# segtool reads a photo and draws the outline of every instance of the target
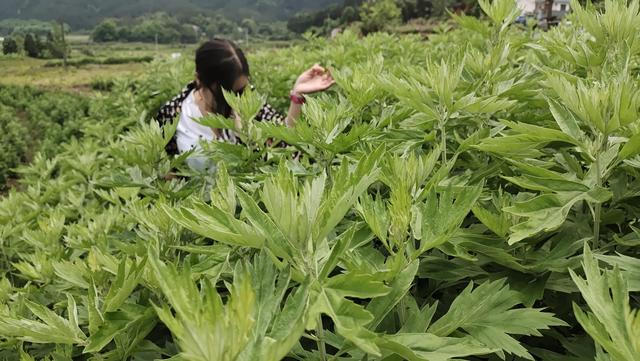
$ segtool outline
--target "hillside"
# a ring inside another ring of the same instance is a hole
[[[75,29],[91,27],[104,18],[113,17],[133,17],[156,11],[163,11],[182,16],[187,16],[205,12],[218,11],[233,19],[252,18],[265,21],[285,20],[301,10],[315,10],[323,8],[331,4],[341,2],[337,0],[236,0],[232,1],[222,0],[113,0],[106,1],[94,0],[62,0],[53,2],[46,0],[0,0],[0,19],[12,18],[50,20],[57,19],[63,19]]]

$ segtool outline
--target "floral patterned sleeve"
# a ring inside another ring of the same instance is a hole
[[[267,103],[262,108],[256,116],[257,121],[273,122],[275,124],[284,126],[286,117],[274,109],[271,105]],[[281,141],[275,146],[283,148],[288,146],[287,142]],[[267,139],[267,146],[272,146],[273,142],[273,139]]]
[[[285,116],[278,112],[269,104],[265,104],[259,112],[256,117],[256,121],[270,121],[276,124],[281,125],[285,124]]]

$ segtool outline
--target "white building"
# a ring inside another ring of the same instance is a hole
[[[531,15],[535,14],[536,6],[536,1],[534,0],[516,0],[518,7],[522,10],[522,14],[525,15]]]
[[[535,16],[540,17],[544,14],[545,0],[516,0],[518,7],[522,10],[522,14],[526,16]],[[560,18],[570,11],[570,0],[553,0],[552,11],[552,15]]]

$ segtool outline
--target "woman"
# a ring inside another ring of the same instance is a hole
[[[213,39],[200,46],[195,53],[196,79],[191,83],[177,96],[162,107],[155,118],[163,124],[173,120],[179,112],[180,116],[175,136],[167,146],[168,154],[177,154],[194,149],[194,154],[186,160],[191,169],[209,171],[215,168],[209,159],[201,154],[200,141],[218,141],[239,143],[240,139],[227,129],[215,129],[199,124],[196,120],[210,113],[220,114],[226,117],[234,116],[233,110],[225,100],[222,89],[240,94],[249,84],[249,65],[243,52],[233,42],[223,39]],[[305,94],[323,91],[335,83],[329,71],[316,64],[299,76],[290,93],[291,103],[286,117],[278,113],[266,103],[256,117],[257,121],[271,121],[293,127],[300,114]]]

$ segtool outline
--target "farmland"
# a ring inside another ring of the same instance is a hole
[[[135,78],[143,74],[152,60],[169,61],[174,56],[190,57],[197,45],[191,44],[161,44],[157,45],[146,43],[97,43],[91,42],[88,36],[78,35],[70,35],[69,40],[69,67],[64,69],[62,59],[39,59],[22,56],[0,56],[0,85],[28,85],[41,89],[79,93],[83,94],[92,93],[100,82],[110,82],[115,79],[122,78]],[[270,49],[289,46],[286,42],[259,40],[249,42],[248,51],[253,52],[262,49]]]
[[[255,91],[227,98],[241,116],[242,127],[219,117],[204,119],[205,124],[232,128],[245,144],[205,143],[205,153],[219,165],[216,174],[198,173],[186,167],[184,157],[169,157],[163,149],[175,131],[175,123],[161,128],[150,116],[193,77],[192,59],[152,61],[139,76],[117,80],[110,90],[79,104],[77,136],[51,153],[33,155],[30,163],[18,168],[19,182],[0,201],[0,359],[15,360],[374,360],[563,360],[636,361],[640,352],[640,225],[640,159],[639,2],[607,0],[599,10],[572,3],[571,22],[544,32],[512,24],[520,12],[510,0],[480,1],[484,19],[452,14],[452,27],[441,27],[427,39],[378,33],[361,38],[349,31],[332,40],[309,37],[304,43],[280,49],[261,49],[249,53]],[[284,111],[289,88],[299,73],[317,61],[331,68],[337,83],[329,92],[309,97],[295,129],[252,120],[265,99]],[[265,146],[272,137],[287,142],[286,148]]]

